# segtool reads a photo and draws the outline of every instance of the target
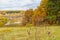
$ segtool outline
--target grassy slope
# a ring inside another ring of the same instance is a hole
[[[52,26],[50,27],[1,27],[0,30],[0,40],[60,40],[60,26],[53,26],[55,27]]]

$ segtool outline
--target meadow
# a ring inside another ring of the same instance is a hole
[[[40,4],[34,9],[32,8],[27,9],[29,10],[20,10],[20,9],[16,11],[11,10],[7,11],[8,10],[4,11],[1,11],[0,9],[0,40],[60,40],[60,25],[59,27],[60,23],[60,1],[58,0],[42,0]],[[52,25],[54,26],[49,26]],[[3,1],[2,0],[2,2],[3,2]],[[15,2],[14,1],[14,3],[15,3]],[[28,3],[29,3],[29,2],[28,1]],[[34,6],[34,5],[33,4],[33,6]],[[15,7],[14,6],[14,8],[15,8]],[[30,24],[31,24],[31,25],[30,26]],[[57,25],[59,26],[56,26]],[[25,27],[24,28],[24,26],[25,26]],[[38,28],[38,26],[39,26],[39,27]]]
[[[0,40],[60,40],[60,26],[48,26],[44,27],[1,27],[0,30]]]

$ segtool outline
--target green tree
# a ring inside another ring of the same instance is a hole
[[[49,23],[54,24],[54,21],[56,25],[57,21],[58,21],[60,25],[60,11],[59,13],[60,9],[60,0],[48,0],[47,7],[46,5],[47,11],[47,15],[48,13],[47,17],[51,16],[49,17],[52,17],[47,19],[52,19],[48,21],[51,22]],[[53,19],[55,20],[52,20]]]

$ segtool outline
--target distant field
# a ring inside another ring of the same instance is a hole
[[[0,30],[0,40],[60,40],[60,26],[51,26],[47,27],[1,27]]]

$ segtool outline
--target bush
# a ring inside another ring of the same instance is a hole
[[[8,21],[8,18],[2,17],[0,17],[0,27],[4,26]]]

